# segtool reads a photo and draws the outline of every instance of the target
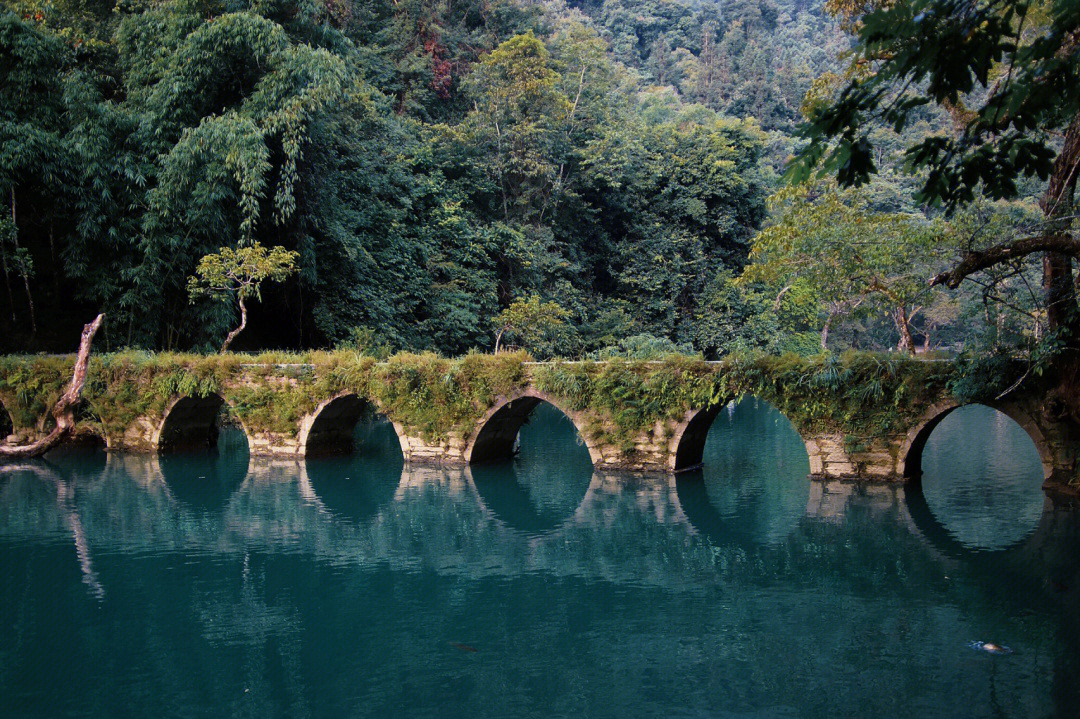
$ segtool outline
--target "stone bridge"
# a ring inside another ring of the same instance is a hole
[[[920,475],[922,451],[932,431],[950,412],[970,401],[954,397],[947,389],[954,365],[906,360],[855,359],[851,366],[808,359],[794,371],[774,358],[756,365],[683,359],[661,362],[532,363],[513,357],[473,357],[453,361],[413,355],[386,363],[290,365],[235,363],[208,380],[198,358],[123,374],[117,361],[106,354],[97,370],[103,377],[87,385],[86,435],[98,437],[111,451],[164,452],[214,445],[224,409],[244,428],[251,455],[290,458],[350,450],[355,427],[364,415],[382,414],[392,421],[406,464],[460,467],[514,456],[519,430],[540,403],[549,403],[573,421],[597,471],[676,473],[700,466],[708,430],[724,405],[749,395],[764,399],[785,414],[804,440],[813,476],[836,479],[900,480]],[[1080,427],[1046,417],[1040,397],[1036,394],[982,402],[1015,420],[1034,441],[1047,483],[1063,486],[1077,483]],[[3,374],[34,375],[10,359],[0,367],[0,437],[6,420],[12,434],[7,441],[20,441],[47,430],[47,403],[21,390]],[[452,403],[455,408],[431,419],[431,409]],[[153,400],[135,390],[146,386],[158,388]],[[494,367],[509,378],[496,382]],[[830,383],[819,378],[840,377]]]

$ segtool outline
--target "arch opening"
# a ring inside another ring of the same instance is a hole
[[[14,434],[14,425],[11,417],[1,401],[0,403],[0,444],[5,443],[10,436]]]
[[[246,432],[225,400],[220,395],[212,394],[204,397],[188,396],[177,399],[167,411],[158,434],[157,449],[162,453],[207,450],[223,444],[230,449],[247,448]],[[225,438],[225,442],[218,442],[221,437]]]
[[[1045,508],[1046,498],[1042,486],[1044,475],[1043,460],[1036,440],[1022,423],[1000,410],[980,404],[946,408],[924,423],[911,440],[904,474],[915,479],[907,491],[909,510],[914,517],[920,508],[931,515],[958,543],[969,550],[996,551],[1018,543],[1035,531]]]
[[[701,411],[691,418],[681,437],[676,434],[676,459],[687,463],[676,479],[676,491],[687,518],[698,531],[719,544],[776,543],[788,536],[805,515],[810,493],[809,460],[804,442],[790,421],[769,403],[754,397],[748,397],[739,402],[731,402]]]
[[[548,402],[533,398],[532,411],[520,422],[520,406],[506,415],[520,428],[510,438],[513,461],[496,461],[499,456],[473,466],[470,471],[473,484],[484,506],[507,527],[531,535],[539,535],[554,530],[575,514],[587,494],[593,475],[591,459],[573,422],[556,407]],[[499,427],[504,444],[513,426],[507,422]],[[505,444],[495,449],[506,450]]]
[[[733,403],[725,405],[718,403],[713,407],[701,410],[694,414],[678,438],[676,447],[673,470],[678,473],[700,468],[704,460],[704,452],[709,430],[719,414]]]
[[[103,450],[107,448],[107,442],[100,429],[100,423],[86,399],[79,401],[75,409],[75,418],[78,426],[74,435],[64,444],[87,450]]]
[[[473,439],[466,447],[466,462],[471,465],[487,462],[512,459],[518,454],[521,430],[530,420],[539,406],[544,405],[550,409],[543,412],[544,423],[558,422],[560,417],[574,428],[577,445],[585,445],[580,429],[566,413],[553,403],[542,397],[533,395],[525,395],[508,401],[492,410],[486,418],[482,419]],[[586,445],[583,450],[589,454],[591,463],[591,453]],[[553,447],[545,447],[546,451],[551,451]]]
[[[85,399],[80,399],[73,410],[76,423],[75,431],[60,444],[47,452],[51,458],[68,449],[103,450],[107,448],[107,441],[100,428],[100,424],[90,405]],[[36,423],[35,430],[39,436],[46,436],[57,428],[56,420],[50,408],[39,417]],[[0,442],[4,441],[6,435],[0,426]],[[4,424],[2,418],[4,408],[0,404],[0,425]]]
[[[311,490],[324,509],[340,519],[359,524],[375,516],[394,496],[401,481],[404,459],[399,435],[391,422],[370,402],[354,394],[346,394],[327,400],[318,407],[306,428],[301,430],[301,442],[306,457],[305,470]]]
[[[719,441],[725,443],[715,432],[710,433],[721,414],[726,418],[722,434],[733,433],[746,436],[740,438],[756,447],[761,447],[760,439],[766,436],[778,460],[790,464],[794,459],[794,450],[786,451],[788,445],[793,446],[796,438],[805,456],[805,446],[799,433],[788,419],[770,403],[750,395],[739,401],[734,400],[697,411],[673,437],[674,453],[672,471],[684,472],[701,468],[705,463],[719,460],[731,454],[730,450],[746,446],[738,441],[724,451],[705,451]],[[807,475],[809,467],[807,458]]]
[[[355,454],[378,455],[387,459],[401,459],[401,449],[397,434],[389,420],[375,408],[373,404],[355,394],[345,394],[324,402],[315,412],[309,426],[301,438],[305,456],[314,457]]]
[[[1053,471],[1053,463],[1051,453],[1040,431],[1031,418],[1015,408],[1002,409],[979,403],[966,404],[968,405],[950,404],[943,408],[939,406],[932,408],[927,417],[910,432],[900,452],[904,476],[909,479],[919,478],[923,474],[924,454],[928,442],[938,427],[956,412],[966,413],[975,412],[983,412],[985,417],[989,418],[986,412],[994,413],[1000,426],[1000,422],[1008,422],[1026,435],[1039,461],[1044,479],[1048,479]]]

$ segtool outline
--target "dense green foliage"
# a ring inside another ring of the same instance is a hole
[[[482,0],[461,4],[415,0],[206,0],[0,0],[0,275],[0,351],[69,351],[80,324],[100,310],[108,316],[98,347],[180,351],[214,350],[240,322],[236,303],[189,302],[189,281],[208,256],[263,247],[296,253],[296,274],[263,290],[237,348],[351,348],[384,358],[396,352],[433,352],[449,357],[502,344],[520,345],[537,357],[642,357],[676,350],[713,358],[744,350],[811,355],[823,349],[1032,345],[1046,337],[1046,308],[1034,259],[985,270],[958,291],[926,290],[925,281],[968,251],[988,247],[1024,231],[1038,211],[1039,178],[1021,181],[1009,203],[977,198],[949,219],[912,199],[926,177],[904,172],[909,145],[955,141],[955,116],[923,102],[906,106],[902,133],[877,117],[860,126],[878,174],[859,194],[820,194],[821,186],[780,191],[781,169],[806,144],[797,134],[804,116],[818,129],[806,157],[819,157],[829,132],[818,127],[848,82],[867,88],[848,51],[866,41],[850,18],[875,4],[832,2],[847,14],[839,21],[823,9],[825,0]],[[522,315],[532,304],[553,322]]]
[[[911,167],[925,170],[920,198],[954,207],[981,194],[997,199],[1017,197],[1019,178],[1050,176],[1060,145],[1052,131],[1067,128],[1080,113],[1080,65],[1077,61],[1077,34],[1080,30],[1080,5],[1073,0],[908,0],[896,2],[834,0],[838,6],[849,5],[858,22],[854,63],[874,68],[872,72],[854,73],[836,98],[812,111],[807,133],[811,141],[794,168],[798,176],[820,165],[846,185],[865,183],[876,169],[870,131],[880,122],[900,133],[931,105],[948,109],[958,130],[950,136],[938,134],[911,143],[904,152]]]
[[[223,247],[280,246],[299,254],[297,278],[267,291],[240,345],[298,347],[338,345],[366,330],[377,345],[454,354],[493,346],[493,319],[515,300],[537,295],[566,309],[573,329],[552,352],[571,354],[598,349],[614,338],[642,332],[691,342],[693,316],[716,270],[741,268],[749,239],[764,216],[770,173],[760,162],[767,138],[753,121],[735,120],[652,87],[613,54],[590,18],[557,3],[540,6],[508,0],[457,5],[416,0],[306,3],[174,0],[76,3],[4,0],[0,18],[0,189],[4,197],[2,350],[66,347],[82,316],[102,308],[108,317],[101,344],[159,349],[212,348],[236,322],[234,306],[187,302],[186,284],[201,258]]]

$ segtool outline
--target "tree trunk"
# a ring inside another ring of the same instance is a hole
[[[1072,202],[1080,166],[1080,115],[1078,115],[1066,130],[1062,150],[1055,162],[1046,190],[1039,203],[1046,219],[1045,237],[1052,238],[1072,239],[1069,235],[1070,220],[1065,218],[1072,214]],[[1048,327],[1051,331],[1060,329],[1075,332],[1078,328],[1076,294],[1072,274],[1072,261],[1069,255],[1049,251],[1044,258],[1044,272],[1043,283],[1046,294]]]
[[[104,314],[99,314],[94,321],[85,325],[82,331],[80,344],[73,371],[72,379],[68,389],[58,400],[50,412],[56,423],[55,428],[45,437],[31,444],[12,447],[0,446],[0,457],[39,457],[74,434],[76,426],[75,412],[86,380],[89,356],[93,339],[104,319]]]
[[[1064,348],[1054,358],[1052,370],[1058,386],[1048,394],[1044,410],[1049,417],[1060,419],[1069,418],[1080,423],[1080,351],[1076,348],[1080,340],[1080,310],[1073,278],[1071,256],[1057,253],[1047,253],[1044,259],[1044,271],[1043,284],[1047,302],[1047,330],[1061,334]],[[1077,176],[1080,171],[1080,114],[1074,118],[1066,131],[1062,150],[1055,162],[1046,191],[1039,203],[1048,221],[1043,235],[1072,239],[1069,233]]]
[[[29,282],[29,273],[24,260],[20,258],[17,229],[16,194],[13,186],[10,191],[11,203],[11,220],[15,230],[13,237],[14,241],[16,256],[16,264],[23,279],[28,301],[31,324],[31,336],[36,335],[36,320],[33,299]],[[5,272],[6,270],[6,260],[5,262]]]
[[[31,337],[35,336],[37,331],[36,322],[35,310],[31,291],[29,281],[29,275],[24,271],[22,274],[27,295],[28,301],[31,324]]]
[[[900,340],[897,348],[900,352],[914,355],[914,343],[910,329],[908,313],[905,306],[899,306],[894,309],[894,322],[900,334]]]
[[[1080,166],[1080,114],[1066,128],[1062,149],[1055,161],[1047,187],[1039,203],[1046,221],[1043,231],[1038,235],[1009,242],[983,250],[970,252],[952,269],[936,276],[930,281],[931,285],[943,284],[954,289],[969,275],[997,264],[1018,259],[1037,252],[1045,252],[1043,285],[1048,305],[1047,328],[1051,331],[1059,329],[1078,330],[1080,321],[1077,317],[1076,293],[1071,272],[1073,256],[1080,257],[1080,242],[1071,236],[1069,230],[1072,202]]]
[[[243,295],[238,295],[239,305],[241,312],[241,321],[240,325],[228,334],[221,349],[221,353],[227,352],[230,345],[237,335],[246,327],[247,317],[247,311]]]
[[[835,316],[835,313],[829,313],[821,331],[820,340],[821,348],[823,351],[827,351],[827,341],[830,330],[831,324]]]
[[[12,290],[8,274],[9,274],[6,255],[6,250],[0,245],[0,270],[2,270],[10,306],[12,321],[17,323],[17,319]]]

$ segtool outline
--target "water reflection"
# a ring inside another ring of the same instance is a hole
[[[967,548],[981,550],[999,550],[1022,541],[1034,531],[1044,508],[1043,481],[1041,462],[1034,444],[1021,427],[1004,414],[985,406],[973,405],[957,409],[943,419],[930,436],[923,452],[923,474],[913,501],[925,503],[925,507],[959,544]]]
[[[232,494],[247,475],[249,461],[247,439],[243,431],[237,427],[227,426],[221,429],[217,439],[217,444],[203,449],[163,453],[157,457],[161,475],[173,498],[192,510],[202,512],[219,511],[224,508]]]
[[[753,397],[731,404],[720,412],[709,431],[705,447],[702,469],[680,475],[677,484],[679,500],[691,523],[716,545],[776,544],[789,535],[806,512],[809,498],[809,461],[801,438],[789,421],[769,404]]]
[[[304,462],[304,468],[313,496],[336,517],[349,522],[361,523],[369,519],[394,498],[404,463],[395,431],[389,420],[373,418],[357,423],[353,435],[353,452],[342,455],[311,458]]]
[[[709,443],[715,460],[696,478],[606,476],[569,463],[564,430],[536,423],[523,437],[520,458],[483,481],[463,469],[401,467],[391,434],[348,460],[246,461],[239,482],[208,504],[186,496],[156,458],[105,454],[4,468],[0,499],[0,600],[8,618],[0,628],[0,716],[173,715],[177,706],[196,716],[623,716],[1075,716],[1080,705],[1075,677],[1080,663],[1080,523],[1075,512],[1048,507],[1033,534],[993,555],[943,552],[913,517],[902,487],[809,481],[791,442],[775,437],[761,406],[744,416],[737,407]],[[974,639],[1004,643],[1016,651],[1008,657],[980,656],[966,647]],[[185,475],[210,477],[227,451],[186,464]],[[765,477],[777,447],[786,447],[781,478]],[[39,669],[61,659],[68,679],[61,683]],[[516,484],[517,493],[498,494],[497,482]]]
[[[554,530],[574,514],[585,496],[593,473],[588,451],[579,439],[573,423],[555,408],[546,403],[540,403],[519,433],[517,454],[513,460],[482,463],[471,468],[471,477],[477,492],[487,508],[507,526],[529,534],[538,534]]]

